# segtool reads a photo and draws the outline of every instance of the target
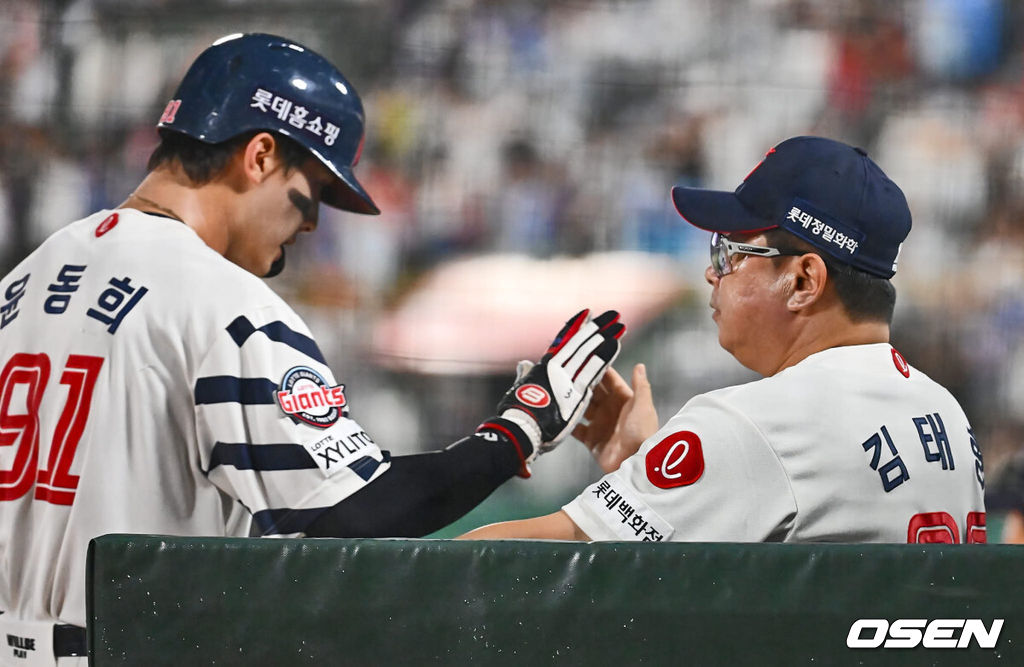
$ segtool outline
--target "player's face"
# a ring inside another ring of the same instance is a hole
[[[712,287],[710,305],[713,310],[712,318],[719,327],[719,344],[744,365],[763,374],[774,372],[775,351],[781,349],[779,343],[785,338],[789,312],[786,306],[789,281],[782,267],[784,262],[751,255],[735,254],[730,258],[731,272],[720,278],[710,265],[705,272],[705,278]],[[734,236],[730,239],[740,242],[763,246],[767,244],[763,235]]]
[[[294,243],[300,232],[312,232],[317,226],[321,192],[335,177],[318,161],[311,157],[298,168],[277,170],[262,186],[257,197],[253,198],[245,233],[231,245],[227,254],[227,258],[258,276],[276,275],[283,266],[285,247]]]

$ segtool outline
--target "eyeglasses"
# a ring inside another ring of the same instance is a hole
[[[759,257],[790,256],[796,256],[806,254],[806,252],[786,250],[777,248],[739,243],[730,241],[723,234],[716,232],[712,234],[710,250],[711,264],[716,276],[721,278],[733,271],[731,259],[732,255],[737,254],[751,255]]]

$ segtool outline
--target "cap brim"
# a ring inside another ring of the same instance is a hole
[[[380,210],[363,187],[356,179],[350,168],[337,168],[332,165],[328,165],[338,178],[325,192],[322,201],[329,206],[361,214],[378,215]]]
[[[725,233],[747,233],[772,229],[778,226],[767,219],[756,215],[742,204],[734,192],[728,191],[717,191],[676,186],[671,191],[673,203],[680,216],[693,226],[709,231]]]

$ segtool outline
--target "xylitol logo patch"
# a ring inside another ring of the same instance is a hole
[[[338,421],[346,404],[343,385],[331,386],[321,375],[311,368],[299,366],[287,371],[281,381],[275,397],[282,411],[297,423],[303,423],[319,428],[328,428]]]
[[[967,649],[974,643],[981,648],[989,649],[995,648],[1005,619],[993,619],[988,627],[982,619],[897,619],[891,622],[885,619],[858,619],[852,625],[847,636],[847,647],[863,649],[902,649],[920,647],[930,649]]]

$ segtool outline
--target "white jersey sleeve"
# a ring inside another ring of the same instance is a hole
[[[276,535],[300,533],[316,515],[364,486],[387,470],[387,457],[357,422],[350,418],[344,386],[336,382],[319,349],[303,323],[283,303],[263,307],[235,318],[221,330],[200,365],[193,389],[200,462],[210,481],[246,506],[252,514],[255,534]]]
[[[563,508],[590,539],[661,541],[683,536],[686,541],[763,541],[780,539],[796,509],[787,477],[775,454],[755,425],[740,413],[709,396],[701,394],[690,401],[615,472],[604,477]]]
[[[985,542],[984,467],[981,452],[963,410],[949,392],[908,363],[888,343],[838,347],[821,351],[773,376],[695,397],[615,473],[597,482],[564,509],[591,538],[692,541],[888,542],[935,542],[962,543]]]

